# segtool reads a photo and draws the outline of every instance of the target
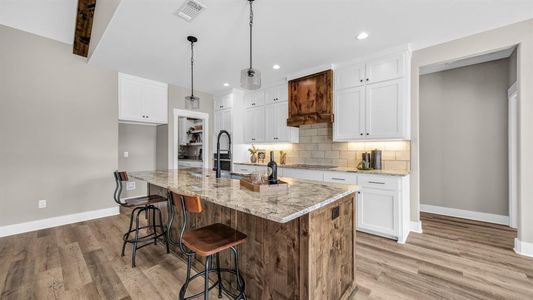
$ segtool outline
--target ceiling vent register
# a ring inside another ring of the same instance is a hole
[[[177,15],[187,21],[190,22],[200,14],[206,7],[205,5],[198,1],[192,0],[188,0],[177,10]]]

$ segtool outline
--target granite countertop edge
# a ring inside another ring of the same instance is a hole
[[[388,170],[384,169],[380,170],[360,170],[356,168],[348,167],[336,167],[332,168],[328,166],[323,167],[316,165],[311,166],[291,165],[279,165],[278,168],[286,168],[306,170],[329,171],[340,172],[355,173],[369,175],[399,176],[406,176],[410,174],[410,171],[394,170]],[[266,164],[245,162],[234,162],[234,164],[256,166],[266,166]]]

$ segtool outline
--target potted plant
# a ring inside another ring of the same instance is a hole
[[[250,162],[253,163],[257,163],[257,153],[258,151],[256,147],[254,146],[256,145],[252,145],[252,147],[247,150],[249,151],[251,156],[250,157]]]

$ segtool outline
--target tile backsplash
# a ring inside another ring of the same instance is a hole
[[[333,142],[332,137],[332,128],[331,124],[314,124],[301,126],[299,132],[299,143],[288,145],[257,145],[256,148],[267,150],[267,162],[268,160],[268,151],[272,150],[276,151],[275,160],[279,162],[279,150],[287,151],[287,164],[299,164],[332,165],[342,167],[356,167],[361,160],[362,153],[375,149],[382,149],[383,168],[391,170],[410,170],[410,141],[391,141],[369,142]]]

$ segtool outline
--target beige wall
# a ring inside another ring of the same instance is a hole
[[[173,156],[174,130],[175,126],[174,121],[174,108],[185,110],[185,97],[190,95],[190,89],[171,85],[169,85],[169,109],[168,111],[169,115],[168,119],[169,123],[168,130],[168,163],[173,162]],[[211,94],[195,91],[195,96],[200,97],[200,109],[195,111],[207,113],[209,114],[209,129],[208,133],[209,141],[209,166],[212,167],[213,163],[212,157],[213,157],[213,142],[214,121],[213,98]]]
[[[515,49],[509,58],[509,67],[508,71],[509,75],[508,87],[510,87],[516,82],[517,78],[517,49]]]
[[[0,25],[0,226],[112,207],[116,204],[112,200],[114,185],[112,173],[117,167],[117,73],[85,64],[85,60],[72,54],[72,46]],[[39,199],[47,200],[48,208],[38,209]]]
[[[508,216],[508,123],[507,92],[509,77],[509,58],[420,76],[420,200],[422,204],[473,211]]]
[[[156,144],[157,142],[156,151],[156,169],[161,170],[168,169],[168,151],[169,153],[168,144],[168,125],[161,125],[157,127],[157,139]]]
[[[156,169],[157,143],[157,127],[155,126],[132,124],[119,124],[118,145],[118,166],[119,170],[128,172],[152,170]],[[137,189],[128,191],[126,188],[123,192],[122,198],[147,195],[147,187],[146,182],[135,180]],[[124,158],[124,152],[128,152],[128,157]]]
[[[533,128],[533,85],[529,84],[533,81],[533,28],[533,20],[526,21],[467,37],[439,45],[419,50],[413,52],[412,61],[412,106],[411,183],[411,216],[414,222],[419,220],[419,206],[420,200],[419,189],[420,185],[419,142],[419,67],[423,66],[472,56],[510,47],[514,45],[519,45],[517,55],[517,78],[519,89],[519,193],[518,239],[524,242],[533,242],[533,185],[529,184],[533,181],[533,130],[528,130]]]

